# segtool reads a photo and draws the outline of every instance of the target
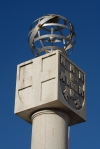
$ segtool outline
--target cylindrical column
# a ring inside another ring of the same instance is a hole
[[[31,149],[68,149],[68,129],[69,117],[64,112],[53,110],[44,110],[37,112],[33,114],[31,118],[32,118],[32,136]]]

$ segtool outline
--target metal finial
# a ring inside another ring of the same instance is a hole
[[[74,31],[74,28],[72,24],[69,20],[62,16],[53,14],[49,14],[44,16],[40,18],[39,18],[33,22],[30,28],[30,31],[28,35],[28,41],[31,49],[35,56],[40,56],[42,54],[48,53],[54,50],[56,50],[58,49],[68,56],[73,52],[74,45],[76,41],[76,35]]]

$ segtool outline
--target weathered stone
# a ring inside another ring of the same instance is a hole
[[[70,118],[70,122],[69,125],[71,125],[85,121],[86,117],[86,113],[85,92],[85,75],[83,71],[77,66],[58,50],[55,51],[50,53],[49,53],[34,59],[25,62],[18,65],[17,70],[16,90],[15,107],[15,111],[14,109],[15,114],[16,114],[28,122],[31,123],[31,118],[32,114],[39,110],[46,109],[56,109],[64,111]],[[67,85],[68,90],[68,94],[67,92],[65,97],[65,91]],[[80,106],[76,105],[76,104],[80,102],[80,104]],[[64,75],[65,76],[61,76],[61,71]],[[75,102],[75,101],[79,101],[79,102]]]

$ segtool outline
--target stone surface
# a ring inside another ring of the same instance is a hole
[[[70,121],[69,125],[71,125],[79,123],[85,121],[86,117],[86,111],[85,90],[85,73],[77,66],[58,50],[57,49],[56,51],[49,53],[34,59],[25,62],[18,65],[17,70],[16,90],[15,107],[14,112],[19,116],[28,122],[31,123],[31,118],[32,114],[39,110],[46,109],[58,109],[63,111],[70,117]]]
[[[36,113],[32,115],[32,136],[31,145],[31,149],[68,149],[68,129],[69,117],[64,113],[59,111],[53,110],[41,110],[43,111],[36,112]]]

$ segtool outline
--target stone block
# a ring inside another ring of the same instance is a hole
[[[31,115],[37,111],[44,109],[55,109],[60,110],[64,112],[70,117],[70,121],[69,125],[73,125],[82,122],[86,120],[86,111],[85,90],[85,73],[62,53],[58,50],[52,52],[25,62],[18,65],[17,68],[16,90],[15,105],[14,113],[28,122],[31,123]]]

